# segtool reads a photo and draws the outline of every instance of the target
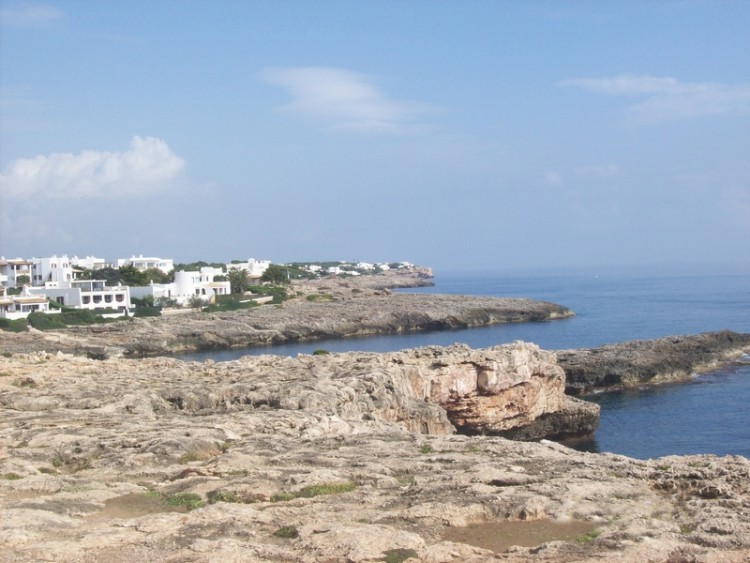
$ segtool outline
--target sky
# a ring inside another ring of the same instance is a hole
[[[341,260],[375,262],[410,261],[439,271],[620,265],[750,263],[750,1],[622,1],[420,0],[140,0],[32,1],[0,0],[0,254],[8,258],[60,255],[97,256],[111,261],[140,254],[190,262],[255,258],[275,262]]]

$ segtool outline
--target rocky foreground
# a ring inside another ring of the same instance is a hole
[[[740,457],[688,456],[641,461],[614,455],[580,453],[551,442],[518,442],[481,434],[501,434],[511,428],[533,428],[536,422],[567,409],[562,372],[552,353],[522,343],[482,350],[461,347],[419,349],[389,354],[349,354],[287,358],[262,356],[221,363],[190,363],[164,358],[96,360],[59,353],[6,354],[0,358],[0,551],[3,561],[196,561],[292,561],[313,562],[414,561],[437,562],[524,561],[747,561],[750,556],[750,461]]]

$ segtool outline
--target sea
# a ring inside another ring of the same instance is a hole
[[[509,324],[458,330],[319,341],[252,349],[204,352],[181,355],[181,359],[225,361],[247,354],[274,354],[292,356],[324,349],[330,352],[361,351],[384,352],[431,345],[445,346],[460,342],[478,348],[521,340],[535,343],[544,349],[555,350],[592,347],[625,341],[724,330],[750,333],[750,264],[734,265],[609,267],[492,271],[435,272],[435,286],[398,291],[532,298],[556,303],[574,310],[575,317],[548,322]],[[707,373],[696,374],[688,381],[584,396],[602,406],[600,426],[592,440],[570,444],[577,449],[620,454],[641,459],[687,454],[739,455],[750,458],[750,355],[741,362]]]

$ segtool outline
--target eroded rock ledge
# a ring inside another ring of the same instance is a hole
[[[479,421],[482,408],[493,431],[529,418],[512,407],[517,401],[535,398],[552,409],[563,386],[550,354],[529,344],[480,350],[429,348],[393,354],[352,354],[282,358],[264,356],[223,363],[189,363],[167,358],[95,361],[81,356],[46,354],[0,356],[0,475],[0,551],[6,561],[116,562],[145,561],[227,561],[374,562],[399,553],[429,563],[501,561],[743,561],[750,555],[750,461],[739,457],[690,456],[641,461],[613,455],[576,452],[550,442],[512,442],[499,437],[453,435],[450,420]],[[444,529],[475,523],[541,519],[587,521],[598,532],[582,538],[497,553],[443,538]],[[193,511],[168,504],[173,499],[191,499]],[[491,396],[508,398],[505,418]],[[461,405],[451,415],[439,405]]]
[[[613,389],[685,379],[697,372],[710,370],[737,358],[750,349],[750,334],[721,331],[687,336],[675,336],[650,340],[637,340],[590,349],[561,350],[557,352],[558,362],[566,373],[566,393],[576,395],[597,390]]]

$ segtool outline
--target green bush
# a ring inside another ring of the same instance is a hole
[[[65,328],[66,325],[62,318],[62,314],[50,315],[39,312],[31,312],[27,318],[27,323],[34,328],[40,330],[52,330],[61,328]]]
[[[299,533],[298,529],[294,526],[284,526],[274,531],[273,535],[280,538],[290,539],[294,539],[299,537]]]
[[[13,320],[4,318],[0,318],[0,330],[11,332],[23,332],[27,330],[28,326],[27,319],[21,319]]]
[[[188,511],[202,507],[204,503],[200,496],[194,493],[177,493],[166,498],[165,501],[169,506],[184,507]]]
[[[90,310],[82,309],[68,309],[62,311],[60,315],[62,323],[69,325],[87,325],[101,323],[105,321]]]
[[[255,302],[247,300],[246,297],[239,295],[224,295],[222,296],[217,296],[214,304],[208,306],[203,310],[206,312],[219,312],[246,309],[258,306]]]
[[[161,316],[161,307],[149,306],[144,305],[139,307],[135,308],[133,315],[135,317],[157,317]]]

